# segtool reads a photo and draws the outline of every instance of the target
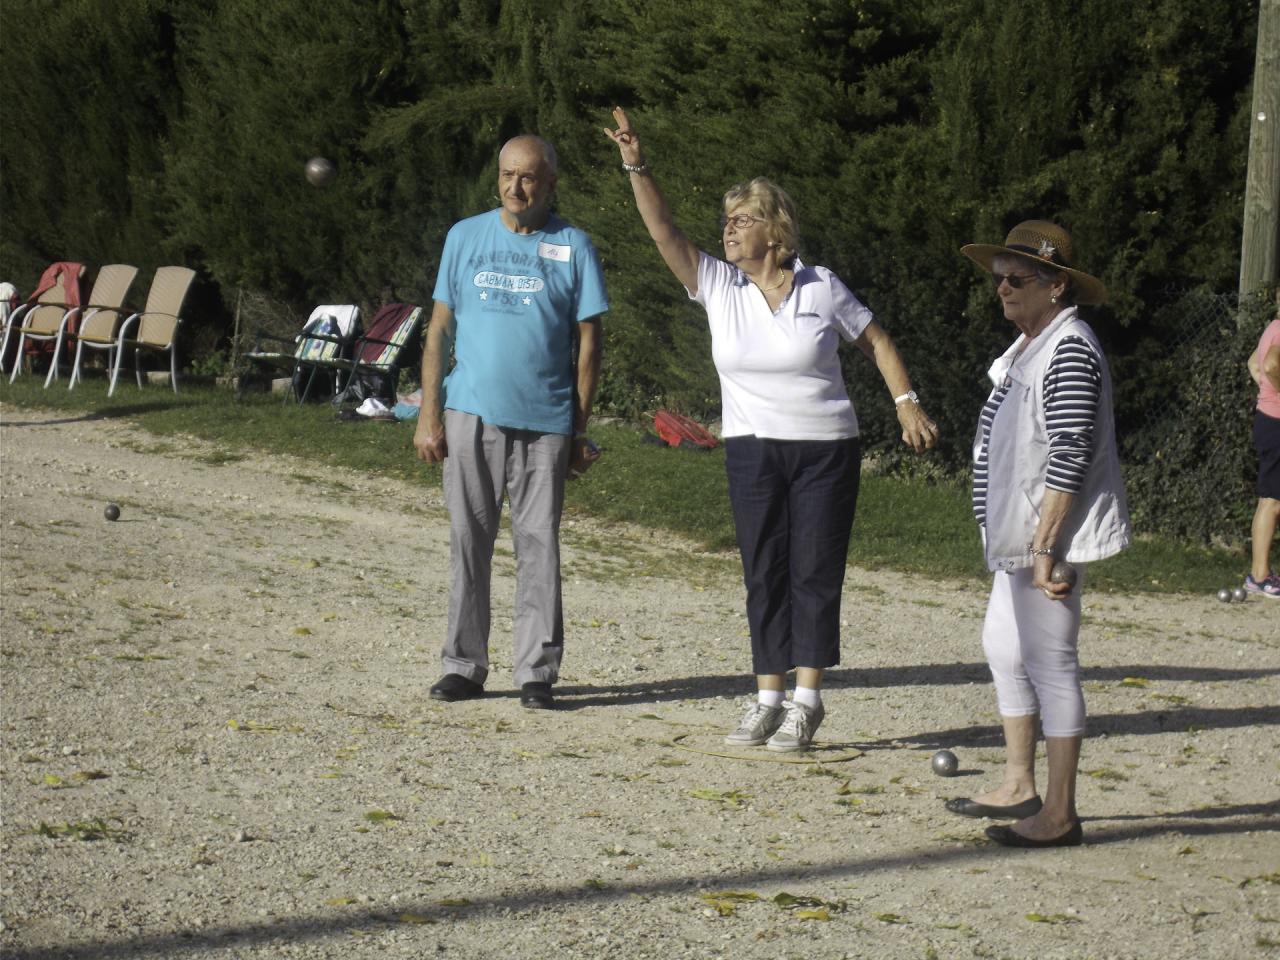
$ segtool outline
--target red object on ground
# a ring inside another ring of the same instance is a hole
[[[670,446],[711,450],[719,445],[717,438],[702,426],[686,416],[663,409],[658,411],[654,418],[654,427],[659,437]]]

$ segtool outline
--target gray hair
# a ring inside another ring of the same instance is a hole
[[[993,273],[995,263],[1000,260],[1008,260],[1031,271],[1036,277],[1037,283],[1042,286],[1050,286],[1062,280],[1065,284],[1063,293],[1058,296],[1057,302],[1063,306],[1072,306],[1076,304],[1076,283],[1073,277],[1058,268],[1029,257],[1022,256],[1012,251],[998,254],[992,258]]]

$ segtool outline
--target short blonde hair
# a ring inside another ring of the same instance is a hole
[[[733,185],[725,194],[723,200],[723,210],[726,215],[736,208],[744,206],[766,221],[767,235],[777,248],[779,263],[787,267],[796,256],[799,239],[798,219],[794,204],[787,193],[767,178],[757,177],[749,181]]]

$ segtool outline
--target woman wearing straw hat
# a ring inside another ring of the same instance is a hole
[[[827,268],[805,266],[796,255],[797,232],[794,206],[782,190],[762,177],[729,189],[723,200],[722,237],[724,260],[699,251],[674,223],[624,110],[613,110],[617,129],[604,131],[617,145],[644,223],[669,269],[708,314],[714,362],[721,381],[727,474],[736,532],[742,558],[757,696],[726,742],[788,752],[808,747],[825,713],[819,692],[823,671],[839,662],[839,611],[850,532],[858,489],[860,462],[857,419],[843,380],[838,353],[840,341],[852,341],[875,362],[895,403],[904,442],[919,452],[936,444],[937,428],[921,409],[895,345],[851,291]],[[796,669],[795,693],[785,699],[786,674]]]
[[[994,576],[983,632],[983,645],[992,672],[1006,743],[1006,760],[1002,782],[984,795],[947,800],[946,809],[964,816],[1010,818],[1015,824],[988,827],[987,836],[1009,847],[1073,846],[1083,842],[1075,801],[1075,782],[1085,719],[1077,649],[1085,564],[1119,553],[1131,537],[1114,431],[1111,384],[1106,360],[1093,331],[1078,315],[1077,304],[1102,304],[1107,296],[1102,282],[1076,268],[1070,233],[1052,222],[1032,220],[1015,226],[1003,245],[969,244],[961,252],[991,274],[1006,317],[1020,334],[988,372],[993,388],[982,410],[974,446],[973,510],[981,528],[987,564]],[[1038,722],[1045,738],[1049,774],[1043,801],[1036,791],[1034,768]],[[1060,559],[1076,567],[1075,585],[1050,576]]]

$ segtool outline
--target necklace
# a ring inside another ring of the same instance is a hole
[[[769,292],[782,286],[788,278],[784,269],[781,273],[780,279],[775,283],[767,287],[760,287],[762,292]]]

